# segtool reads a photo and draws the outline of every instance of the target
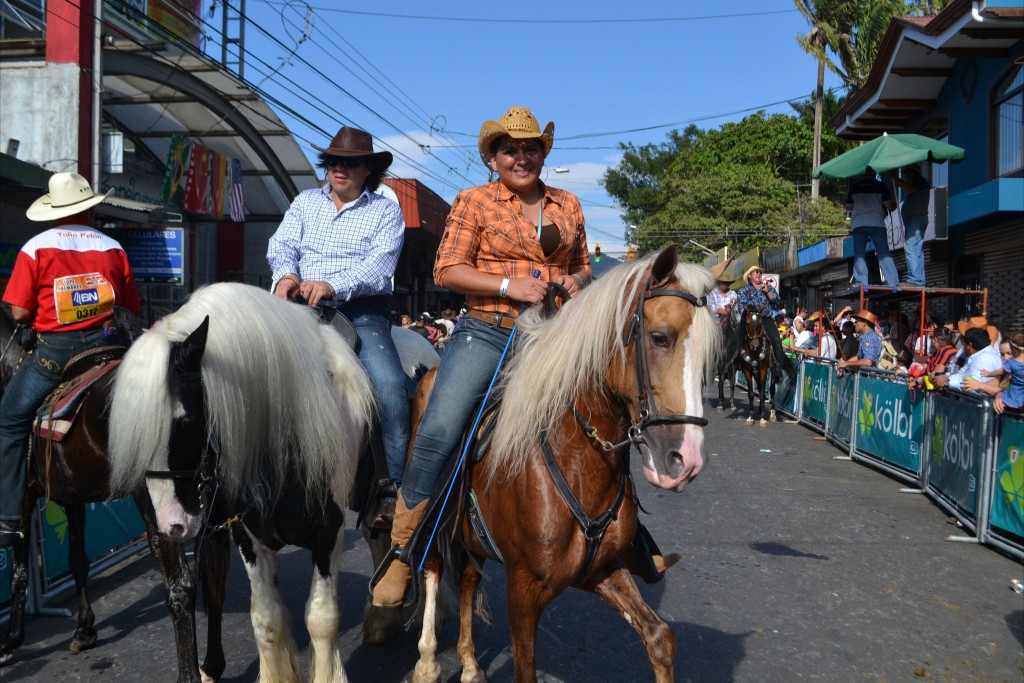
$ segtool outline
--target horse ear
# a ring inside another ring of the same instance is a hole
[[[209,316],[206,316],[201,324],[183,341],[172,346],[170,363],[177,374],[198,373],[201,368],[201,361],[205,348],[209,324]]]
[[[145,332],[145,326],[142,320],[128,309],[121,306],[114,305],[113,316],[114,324],[121,338],[129,345]]]
[[[658,284],[668,281],[674,275],[678,262],[678,254],[676,244],[670,244],[661,251],[656,258],[652,268],[652,282]]]

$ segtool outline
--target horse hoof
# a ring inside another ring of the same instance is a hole
[[[769,423],[763,418],[761,418],[759,422],[759,426],[763,427],[767,425]]]
[[[70,652],[77,654],[89,649],[95,646],[97,639],[97,635],[95,631],[84,632],[76,633],[69,647]]]
[[[777,422],[777,418],[775,414],[774,413],[770,415],[769,420],[769,421],[774,423]]]
[[[716,411],[719,412],[723,412],[724,408],[721,404],[716,407]]]
[[[404,630],[405,621],[403,617],[401,608],[385,608],[370,604],[365,611],[362,632],[363,643],[376,645],[389,643],[399,636]]]
[[[745,421],[747,425],[752,425],[754,421],[752,417],[748,417]]]

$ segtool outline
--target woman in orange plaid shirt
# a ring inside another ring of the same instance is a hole
[[[478,145],[482,161],[499,177],[496,181],[461,192],[454,201],[434,266],[435,284],[466,296],[468,311],[456,325],[441,360],[431,398],[419,426],[398,498],[391,542],[404,547],[424,513],[442,470],[457,450],[460,440],[494,375],[522,305],[542,303],[550,282],[558,282],[573,295],[592,280],[583,214],[576,195],[547,186],[540,180],[545,158],[552,148],[554,125],[550,121],[543,131],[528,108],[512,107],[499,121],[487,120],[481,128]],[[411,567],[396,559],[372,592],[375,607],[400,607],[411,576]]]

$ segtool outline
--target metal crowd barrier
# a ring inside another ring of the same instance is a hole
[[[1024,558],[1024,411],[1009,409],[995,419],[996,437],[993,446],[993,456],[991,466],[991,492],[987,523],[983,529],[981,541],[995,546],[1019,558]]]
[[[62,507],[51,501],[44,505],[40,503],[33,521],[29,567],[29,586],[25,610],[30,614],[55,613],[42,605],[75,586],[68,566],[67,521]],[[145,525],[131,497],[107,502],[88,504],[86,508],[86,553],[90,560],[89,577],[93,576],[146,548]],[[10,591],[11,549],[7,547],[0,552],[0,605],[4,608],[0,615],[0,624],[8,618],[6,606],[11,597]],[[69,614],[61,609],[58,614]]]
[[[974,537],[951,537],[951,540],[980,541],[989,518],[989,507],[992,495],[991,485],[994,436],[994,415],[991,399],[986,395],[971,394],[948,388],[940,392],[929,392],[925,407],[925,418],[929,428],[929,436],[924,445],[924,462],[923,483],[927,493],[938,505],[958,519],[962,527],[971,531]]]
[[[776,409],[823,435],[852,459],[871,466],[915,487],[903,491],[927,494],[939,507],[955,517],[972,536],[953,536],[949,539],[986,543],[1018,558],[1024,558],[1024,411],[1008,409],[1001,417],[994,414],[991,397],[948,389],[930,392],[910,387],[906,375],[870,368],[838,373],[835,360],[805,355],[794,387],[783,377],[776,399]],[[741,372],[737,373],[737,386],[747,387]]]

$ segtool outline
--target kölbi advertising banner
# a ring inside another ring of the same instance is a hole
[[[915,474],[920,472],[921,443],[923,427],[923,391],[911,392],[906,384],[862,375],[859,382],[860,400],[856,418],[857,424],[856,449]]]

